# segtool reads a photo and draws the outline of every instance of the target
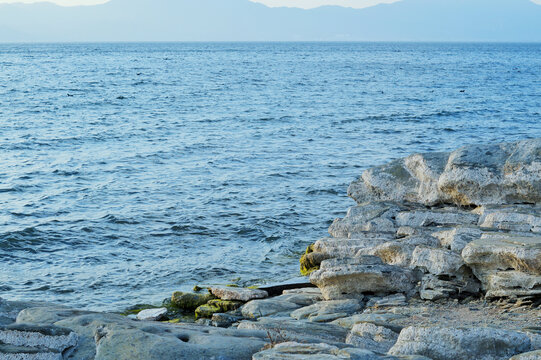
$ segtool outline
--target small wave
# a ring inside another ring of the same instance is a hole
[[[326,194],[335,195],[339,195],[340,193],[340,192],[334,189],[315,189],[313,190],[309,190],[307,193],[307,195],[319,195]]]
[[[141,223],[135,220],[121,219],[116,217],[116,216],[110,214],[103,217],[101,218],[108,221],[109,223],[120,224],[135,225]]]
[[[17,192],[21,191],[20,190],[19,188],[15,187],[10,187],[6,188],[0,188],[0,193]]]

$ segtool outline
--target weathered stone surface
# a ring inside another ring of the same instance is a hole
[[[343,349],[323,343],[319,344],[306,344],[294,342],[287,342],[278,344],[271,349],[264,350],[254,355],[253,360],[276,360],[280,359],[287,360],[339,360],[343,359],[352,360],[431,360],[424,357],[416,356],[397,357],[391,356],[379,355],[367,350],[350,348]]]
[[[57,352],[27,347],[21,347],[10,345],[0,343],[0,359],[5,360],[63,360],[62,354]]]
[[[285,342],[276,345],[271,349],[265,350],[255,354],[254,353],[253,360],[257,360],[298,359],[327,360],[350,359],[350,357],[341,353],[337,347],[322,343],[318,344],[303,344],[295,342]]]
[[[510,360],[537,360],[541,359],[541,350],[537,350],[539,351],[536,351],[520,354],[512,357]]]
[[[190,311],[194,311],[198,307],[207,303],[207,302],[217,298],[211,294],[201,294],[178,292],[174,292],[171,298],[171,304],[176,307],[183,310]]]
[[[212,325],[216,327],[228,327],[237,322],[243,319],[241,318],[243,317],[230,314],[220,313],[215,313],[212,315],[211,322],[212,320]]]
[[[322,293],[310,293],[304,292],[306,293],[294,293],[284,294],[273,298],[274,300],[279,301],[285,301],[290,302],[296,304],[300,306],[308,306],[313,304],[316,302],[323,300]]]
[[[344,218],[335,220],[329,228],[329,232],[333,237],[340,238],[353,238],[352,234],[367,232],[383,232],[396,233],[396,225],[393,219],[404,208],[393,203],[373,202],[367,204],[363,204],[355,207],[351,207]]]
[[[310,322],[303,320],[297,320],[290,318],[261,318],[257,321],[243,321],[239,324],[238,329],[253,330],[262,330],[270,336],[274,342],[283,342],[292,341],[304,343],[325,343],[340,347],[346,347],[345,341],[348,331],[342,327],[333,324]]]
[[[438,190],[437,184],[441,175],[444,170],[449,154],[443,153],[432,153],[428,154],[416,154],[403,159],[396,160],[385,165],[369,169],[363,173],[360,179],[352,183],[348,189],[348,195],[361,204],[370,201],[396,201],[400,202],[405,201],[430,205],[436,204],[442,201],[442,197]]]
[[[364,349],[380,353],[387,353],[396,342],[399,334],[385,327],[379,326],[369,323],[360,323],[353,326],[350,333],[346,339],[346,343]]]
[[[523,203],[541,203],[541,138],[511,143],[488,145],[470,145],[449,153],[416,154],[364,172],[359,180],[351,184],[347,193],[360,204],[370,201],[405,201],[430,205],[442,203],[452,203],[458,205],[506,204]]]
[[[8,301],[4,299],[0,298],[0,325],[8,325],[16,321],[18,314],[23,310],[28,308],[41,307],[52,307],[60,309],[66,309],[66,307],[57,304],[53,304],[44,302],[30,301]]]
[[[402,306],[406,305],[406,297],[402,294],[394,294],[389,296],[383,297],[373,297],[366,303],[366,307],[372,307],[377,308]]]
[[[485,296],[488,298],[511,297],[536,296],[541,296],[541,275],[532,275],[517,271],[504,271],[490,274],[485,277],[487,291]]]
[[[310,277],[311,282],[320,288],[325,299],[330,300],[342,299],[355,297],[366,293],[381,294],[385,294],[401,292],[409,292],[414,288],[416,280],[412,273],[407,269],[401,268],[396,266],[383,264],[380,259],[374,256],[363,256],[358,258],[346,259],[337,259],[327,260],[322,263],[320,270],[312,273]]]
[[[253,300],[247,303],[241,307],[241,312],[244,317],[249,318],[255,319],[261,317],[279,314],[285,314],[289,315],[293,311],[303,306],[289,301],[280,299],[276,300],[276,298],[271,298],[269,299],[257,300]]]
[[[158,321],[164,319],[164,318],[168,311],[166,308],[159,308],[157,309],[149,309],[143,310],[137,314],[137,319],[143,321]]]
[[[21,324],[14,324],[6,326],[0,326],[0,344],[9,345],[29,349],[32,354],[39,348],[40,357],[50,356],[54,356],[54,353],[62,353],[69,355],[78,342],[78,337],[76,333],[69,329],[50,325],[48,326],[41,326]],[[19,349],[24,354],[28,352],[27,350]]]
[[[62,320],[56,324],[67,327],[78,333],[83,341],[72,355],[72,359],[83,360],[89,359],[104,360],[118,360],[147,359],[151,360],[204,359],[220,358],[225,359],[251,359],[252,355],[260,350],[269,341],[266,332],[231,329],[224,329],[199,325],[181,324],[152,323],[133,321],[121,316],[110,314],[90,314]]]
[[[78,310],[55,306],[48,307],[31,307],[20,311],[15,322],[22,324],[33,324],[37,325],[42,324],[53,324],[63,319],[88,314],[94,314],[93,312]]]
[[[440,244],[442,247],[460,254],[466,245],[472,241],[480,238],[482,234],[482,230],[477,227],[465,226],[459,226],[451,229],[438,231],[432,234],[432,235],[440,240]]]
[[[477,224],[479,217],[479,215],[472,213],[459,210],[455,208],[449,208],[442,210],[419,210],[400,212],[396,217],[396,221],[399,226],[407,226],[416,228],[423,227],[452,226],[455,225],[470,225]]]
[[[385,327],[390,329],[395,332],[399,333],[403,328],[399,323],[407,317],[401,314],[387,313],[364,313],[362,314],[358,314],[348,317],[336,320],[331,323],[348,329],[352,329],[354,325],[361,323],[370,323],[379,326]]]
[[[419,327],[410,327],[403,330],[400,334],[397,343],[390,349],[389,354],[396,355],[410,355],[414,354],[426,356],[434,360],[506,360],[513,356],[530,350],[531,346],[530,340],[526,334],[507,330],[480,327],[474,328],[441,328]]]
[[[266,291],[254,289],[250,289],[230,287],[210,287],[209,290],[213,295],[220,299],[225,300],[233,300],[246,302],[252,300],[256,299],[260,299],[268,297],[268,293]]]
[[[485,274],[495,270],[499,271],[503,271],[511,269],[532,274],[541,274],[541,236],[522,237],[511,234],[484,234],[481,238],[469,243],[463,250],[462,255],[465,261],[473,270],[475,274],[482,278]]]
[[[339,300],[318,302],[312,305],[295,310],[291,313],[291,317],[298,319],[306,319],[310,321],[317,320],[321,320],[321,317],[327,315],[335,315],[340,314],[340,317],[344,317],[360,311],[364,308],[362,301],[354,299],[348,299],[346,300]]]
[[[196,318],[210,318],[216,313],[222,313],[232,311],[240,308],[243,304],[242,302],[238,301],[216,299],[208,302],[207,304],[199,306],[195,311]]]
[[[449,250],[422,247],[418,246],[413,252],[412,257],[411,266],[421,268],[434,275],[456,275],[465,264],[461,256]]]
[[[515,205],[511,206],[483,206],[478,211],[481,215],[479,222],[480,227],[513,231],[518,232],[530,232],[537,233],[541,232],[541,209],[539,206],[519,205]]]
[[[471,268],[476,276],[480,279],[484,289],[490,297],[517,295],[539,295],[541,270],[541,236],[517,236],[512,234],[494,233],[492,234],[485,234],[479,239],[471,242],[463,249],[462,256],[467,265]]]

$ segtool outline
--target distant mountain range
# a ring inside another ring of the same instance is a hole
[[[245,0],[112,0],[106,4],[91,6],[63,7],[48,3],[24,4],[0,4],[0,42],[37,41],[41,42],[74,41],[319,41],[518,41],[541,42],[541,7],[528,0],[404,0],[390,4],[383,4],[363,9],[357,9],[329,6],[308,10],[293,8],[271,8]]]

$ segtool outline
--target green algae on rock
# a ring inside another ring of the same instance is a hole
[[[317,261],[318,257],[317,258],[318,253],[314,253],[314,244],[312,244],[307,247],[305,254],[304,253],[300,259],[300,271],[303,276],[308,276],[314,271],[319,270],[319,266],[320,262]]]
[[[242,306],[244,302],[236,301],[220,300],[216,299],[210,301],[206,304],[200,306],[195,310],[195,314],[196,318],[211,318],[213,314],[218,313],[223,313],[235,310]]]
[[[171,298],[171,306],[187,311],[193,311],[200,306],[205,304],[212,300],[216,299],[216,297],[209,293],[207,294],[199,294],[179,292],[174,292]]]

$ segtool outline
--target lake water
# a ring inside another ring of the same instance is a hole
[[[415,152],[450,150],[465,144],[541,137],[541,44],[271,43],[226,43],[150,44],[80,44],[0,45],[0,297],[54,301],[92,309],[117,309],[130,304],[161,301],[175,290],[189,289],[195,284],[255,284],[298,277],[298,258],[307,245],[325,235],[328,224],[355,203],[346,197],[347,185],[367,167]]]

